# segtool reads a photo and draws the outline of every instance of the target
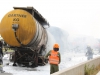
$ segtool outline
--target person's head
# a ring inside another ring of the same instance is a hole
[[[56,42],[53,47],[53,48],[55,51],[59,51],[59,46]]]

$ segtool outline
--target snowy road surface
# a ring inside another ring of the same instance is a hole
[[[44,66],[39,66],[35,68],[20,67],[19,66],[15,67],[11,65],[13,64],[11,63],[8,65],[5,64],[10,62],[8,60],[8,55],[5,55],[4,58],[4,71],[9,72],[7,73],[12,73],[14,75],[22,75],[20,74],[27,75],[45,75],[43,74],[48,75],[50,75],[50,68],[49,64],[48,64]],[[86,58],[84,53],[65,53],[67,54],[63,54],[61,59],[62,59],[60,64],[59,67],[60,70],[67,68],[82,62],[87,61],[87,58]],[[94,55],[94,58],[98,56],[100,55]]]

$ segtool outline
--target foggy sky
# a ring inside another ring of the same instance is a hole
[[[0,21],[4,15],[11,10],[13,10],[14,5],[15,6],[22,7],[32,6],[36,9],[47,19],[51,26],[56,26],[61,28],[67,31],[71,36],[75,36],[84,35],[91,36],[96,38],[100,38],[100,34],[99,36],[100,30],[100,1],[98,0],[1,0],[0,5]]]

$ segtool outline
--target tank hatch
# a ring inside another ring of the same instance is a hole
[[[49,27],[50,26],[46,19],[34,8],[32,7],[12,7],[15,9],[21,9],[25,10],[31,14],[33,15],[33,16],[43,27],[48,26]]]

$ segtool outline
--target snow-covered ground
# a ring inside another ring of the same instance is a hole
[[[4,68],[3,69],[7,72],[12,73],[14,75],[22,75],[20,74],[27,75],[50,75],[50,66],[51,65],[47,64],[44,66],[39,66],[35,68],[21,67],[17,66],[17,67],[12,66],[12,65],[11,61],[9,65],[6,65],[6,63],[9,63],[9,59],[8,61],[9,57],[8,59],[9,55],[5,55],[3,59],[4,61]],[[61,62],[59,66],[59,69],[62,70],[66,68],[68,68],[74,65],[78,64],[82,62],[87,61],[87,59],[84,53],[74,53],[70,52],[72,53],[65,53],[61,55],[62,57],[60,58],[62,58]],[[94,55],[94,58],[98,56],[100,56],[100,55]]]
[[[48,32],[48,40],[49,38],[47,45],[46,45],[47,47],[47,51],[52,49],[53,44],[56,42],[58,42],[60,46],[60,50],[59,50],[61,54],[61,63],[59,65],[59,70],[64,70],[62,69],[68,68],[75,65],[85,61],[87,61],[87,57],[85,55],[87,43],[91,45],[93,48],[94,51],[96,51],[94,57],[94,58],[98,56],[100,56],[98,53],[99,53],[99,50],[100,48],[99,47],[95,47],[94,44],[99,44],[97,40],[99,39],[97,39],[93,41],[93,39],[88,38],[88,39],[81,37],[83,38],[75,38],[74,40],[72,39],[68,39],[68,33],[65,32],[65,31],[58,29],[60,28],[51,27],[51,28]],[[39,66],[35,68],[24,67],[16,66],[16,67],[11,65],[13,64],[10,62],[9,61],[9,55],[6,54],[3,58],[4,62],[4,68],[3,66],[4,71],[9,72],[7,73],[12,73],[14,75],[23,75],[21,74],[26,75],[50,75],[50,67],[49,63],[44,66]],[[7,65],[5,64],[9,63],[9,65]],[[94,49],[98,49],[98,50],[96,50]],[[89,40],[91,41],[88,41]],[[91,44],[92,42],[92,45]],[[99,55],[96,55],[97,54]]]

